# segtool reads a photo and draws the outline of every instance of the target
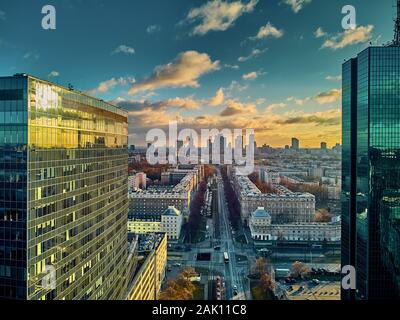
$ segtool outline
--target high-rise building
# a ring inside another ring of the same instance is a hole
[[[128,164],[127,112],[117,107],[86,95],[24,74],[0,78],[0,277],[0,299],[46,300],[51,299],[122,299],[126,293],[125,267],[127,256],[127,216],[128,210],[127,187]]]
[[[291,149],[295,150],[299,150],[300,146],[299,140],[296,138],[292,138],[292,140]]]
[[[357,57],[343,64],[343,122],[342,217],[342,265],[355,265],[357,280],[357,289],[353,292],[343,290],[342,298],[347,299],[371,299],[399,297],[400,289],[400,131],[400,43],[396,40],[389,45],[380,47],[370,47],[359,53]],[[398,1],[398,7],[400,15],[400,1]]]
[[[321,150],[327,150],[327,143],[325,142],[321,142]]]

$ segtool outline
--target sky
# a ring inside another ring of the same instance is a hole
[[[144,145],[146,132],[155,128],[166,129],[170,121],[178,121],[179,129],[192,128],[197,130],[211,128],[254,129],[257,143],[280,147],[290,143],[292,137],[300,138],[301,147],[318,147],[323,140],[331,147],[341,142],[341,64],[370,45],[381,45],[393,39],[394,0],[202,0],[56,0],[50,1],[0,0],[0,76],[27,73],[63,85],[72,84],[76,89],[117,104],[129,111],[129,144]],[[41,26],[42,6],[52,4],[56,10],[56,30],[44,30]],[[349,4],[356,8],[356,28],[348,31],[342,28],[342,7]]]

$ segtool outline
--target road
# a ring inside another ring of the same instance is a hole
[[[235,243],[229,221],[229,212],[226,203],[224,188],[222,178],[220,173],[218,170],[218,214],[220,231],[219,234],[219,239],[221,246],[221,254],[227,251],[229,258],[229,263],[226,264],[225,271],[226,292],[225,297],[227,299],[238,299],[245,300],[247,291],[245,288],[246,275],[244,270],[239,270],[237,261],[236,260],[236,250]],[[237,286],[237,295],[234,297],[234,286]]]

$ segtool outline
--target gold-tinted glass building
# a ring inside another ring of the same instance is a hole
[[[115,106],[73,90],[22,74],[11,77],[0,78],[0,298],[23,299],[122,299],[126,293],[126,282],[125,267],[128,249],[127,234],[127,222],[128,204],[127,193],[128,153],[127,149],[128,119],[127,112]]]

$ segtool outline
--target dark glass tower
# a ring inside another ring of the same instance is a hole
[[[26,75],[0,78],[0,299],[26,299],[30,300],[65,299],[121,299],[126,295],[127,222],[128,203],[127,194],[127,113],[123,110],[105,102],[66,88]],[[42,281],[49,271],[53,272],[50,281]]]
[[[357,292],[342,292],[344,299],[356,298],[360,299],[399,298],[400,280],[400,130],[400,47],[395,43],[384,47],[370,47],[358,54],[357,58],[347,61],[343,66],[343,162],[342,213],[343,233],[342,264],[354,265],[357,273]]]

